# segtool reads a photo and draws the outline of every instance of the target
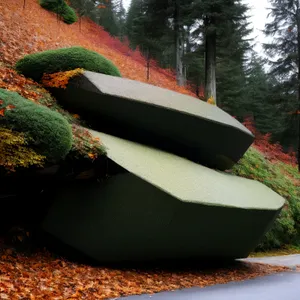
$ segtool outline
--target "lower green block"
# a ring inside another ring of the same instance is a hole
[[[42,225],[44,230],[65,244],[100,262],[144,261],[166,259],[210,258],[227,259],[246,257],[254,249],[279,213],[285,202],[283,198],[262,184],[209,169],[177,156],[101,133],[91,132],[99,137],[107,148],[108,160],[122,167],[122,171],[99,183],[81,183],[54,191],[55,201]]]

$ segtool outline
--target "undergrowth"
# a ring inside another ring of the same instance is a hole
[[[251,253],[252,254],[248,256],[250,257],[263,257],[270,256],[268,257],[275,256],[280,256],[296,254],[300,254],[300,248],[299,246],[285,245],[287,246],[283,246],[281,249],[277,249],[265,251],[259,251]]]
[[[37,83],[19,74],[14,70],[4,65],[0,67],[0,88],[15,92],[27,99],[39,105],[47,107],[53,111],[57,112],[63,116],[71,126],[73,138],[72,148],[68,154],[66,159],[86,159],[93,161],[101,155],[105,154],[105,150],[100,141],[96,139],[83,127],[85,124],[80,118],[80,116],[71,114],[59,106],[56,101],[44,87]],[[19,137],[17,132],[13,132],[17,137]],[[19,165],[19,167],[25,167],[24,163],[23,165]],[[8,162],[8,164],[13,164],[13,162]]]
[[[0,127],[0,137],[1,135],[0,144],[0,167],[1,167],[11,172],[14,172],[16,168],[27,168],[33,166],[38,167],[42,167],[45,160],[45,157],[36,153],[35,151],[28,146],[28,138],[25,137],[24,133],[17,132],[13,132],[12,130]]]
[[[22,132],[31,138],[32,141],[31,146],[40,154],[46,156],[48,162],[55,163],[66,157],[70,150],[72,145],[72,133],[70,124],[67,121],[62,115],[46,107],[33,102],[21,96],[17,93],[6,89],[0,89],[0,112],[1,116],[0,121],[1,126],[15,131]]]
[[[271,135],[263,135],[256,131],[252,119],[246,119],[245,125],[255,134],[256,138],[251,148],[245,154],[241,160],[235,165],[231,171],[235,175],[259,181],[273,190],[286,199],[286,203],[279,216],[275,221],[272,227],[267,233],[262,241],[257,248],[258,251],[273,249],[277,249],[291,245],[296,246],[300,245],[300,175],[296,166],[296,157],[294,152],[287,153],[283,152],[282,147],[278,144],[274,144],[270,143]]]

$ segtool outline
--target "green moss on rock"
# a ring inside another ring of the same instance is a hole
[[[49,108],[36,104],[33,102],[24,98],[17,93],[2,89],[0,89],[0,110],[4,108],[4,116],[0,116],[0,126],[13,130],[24,133],[30,137],[33,141],[31,146],[40,154],[46,156],[48,161],[54,162],[64,158],[68,153],[72,146],[72,134],[71,127],[64,117],[58,113],[50,110]]]
[[[24,75],[24,76],[29,77],[37,81],[41,79],[44,73],[48,74],[53,73],[72,70],[78,68],[82,68],[86,70],[108,75],[121,77],[120,71],[118,69],[112,62],[96,52],[81,47],[77,47],[64,48],[53,50],[49,50],[28,55],[19,60],[16,64],[16,70]]]

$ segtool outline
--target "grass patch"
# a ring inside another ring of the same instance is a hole
[[[281,249],[272,250],[266,251],[262,251],[254,252],[249,255],[249,257],[264,257],[281,256],[297,254],[300,254],[300,247],[298,246],[286,245],[288,246],[285,246]]]

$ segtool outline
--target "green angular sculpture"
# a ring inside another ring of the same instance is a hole
[[[209,258],[227,259],[247,257],[256,246],[280,211],[285,202],[283,198],[264,185],[254,181],[212,170],[180,157],[152,148],[102,133],[91,131],[95,136],[99,137],[107,149],[108,162],[107,170],[111,175],[100,183],[83,183],[61,188],[53,194],[55,201],[44,221],[42,227],[49,234],[70,247],[100,262],[147,261],[165,259],[198,258],[204,259]]]
[[[254,138],[250,131],[235,119],[225,112],[217,107],[190,96],[185,95],[151,85],[127,79],[86,71],[83,75],[70,80],[66,89],[51,89],[53,93],[63,106],[76,113],[91,124],[91,128],[130,140],[149,145],[186,158],[206,166],[222,170],[231,168],[243,155],[252,143]]]

